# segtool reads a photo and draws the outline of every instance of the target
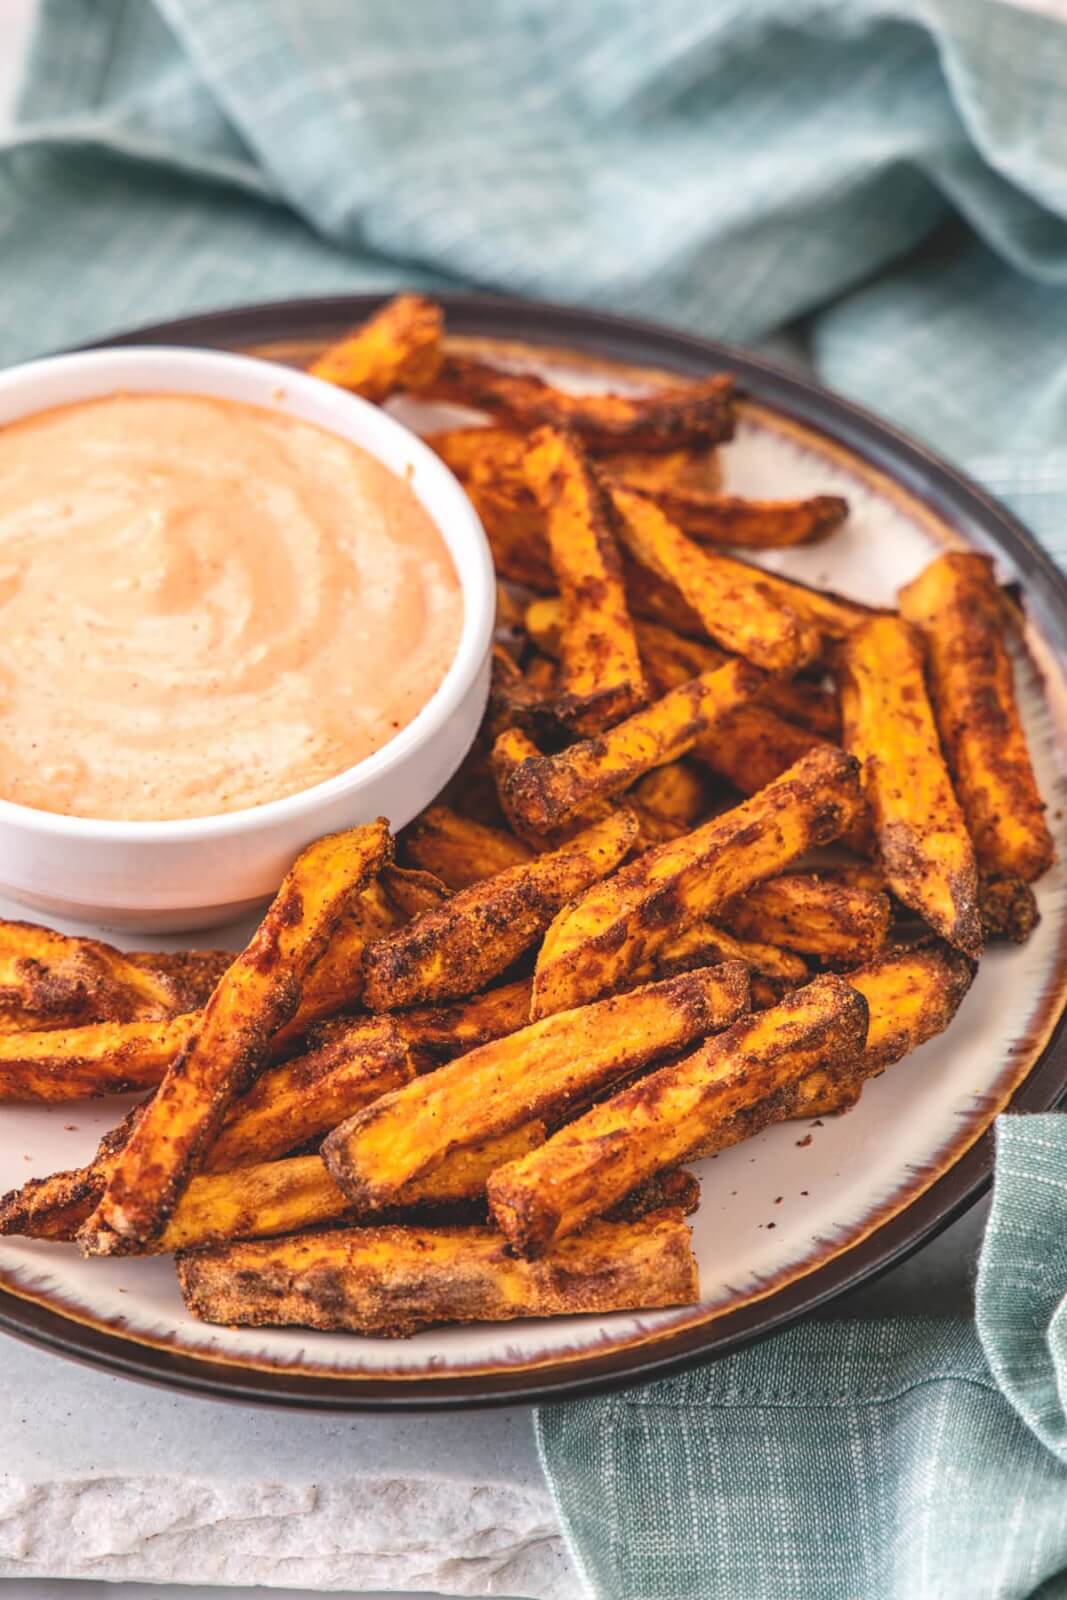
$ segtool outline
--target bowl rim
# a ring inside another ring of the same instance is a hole
[[[177,391],[226,401],[231,397],[212,387],[211,373],[245,374],[265,383],[265,399],[235,402],[306,419],[312,402],[327,399],[342,424],[347,413],[365,423],[371,439],[317,416],[313,424],[364,449],[395,474],[378,446],[388,438],[405,451],[412,469],[410,486],[444,541],[459,580],[463,611],[459,640],[444,678],[413,719],[377,750],[327,780],[259,805],[196,817],[153,820],[96,818],[44,810],[0,798],[0,824],[40,835],[95,842],[165,845],[208,840],[297,821],[381,778],[419,751],[453,716],[476,681],[492,639],[495,614],[495,576],[487,539],[474,505],[448,466],[416,433],[379,406],[311,374],[268,359],[212,348],[147,343],[117,347],[98,347],[30,360],[0,372],[0,402],[35,380],[100,372],[100,391],[28,408],[10,421],[23,421],[50,409],[108,395],[148,362],[183,375],[203,373],[204,388]],[[432,510],[418,490],[430,485],[445,509]],[[171,394],[163,374],[158,384],[135,392]],[[464,553],[452,549],[445,523]],[[304,408],[290,402],[306,400]]]

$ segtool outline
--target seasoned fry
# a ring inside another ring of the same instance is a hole
[[[0,1102],[35,1101],[57,1102],[120,1093],[156,1085],[192,1037],[202,1013],[191,1013],[157,1021],[122,1023],[107,1022],[71,1029],[0,1033]]]
[[[796,873],[769,879],[721,910],[719,914],[727,927],[736,934],[830,961],[856,963],[875,955],[886,943],[890,920],[889,896],[811,874]]]
[[[412,1080],[416,1069],[408,1037],[390,1018],[362,1017],[343,1023],[325,1024],[307,1052],[261,1074],[254,1084],[230,1104],[217,1137],[207,1150],[201,1166],[205,1172],[219,1172],[269,1161],[324,1133],[382,1095]]]
[[[722,716],[761,690],[762,675],[744,661],[735,661],[685,683],[601,736],[576,744],[553,756],[533,755],[514,765],[510,744],[497,780],[502,807],[514,826],[533,833],[549,833],[596,801],[611,798],[629,787],[640,775],[663,763],[675,760],[711,734]]]
[[[94,939],[66,936],[32,923],[0,920],[0,1030],[68,1028],[94,1023],[149,1020],[167,1017],[196,1008],[186,1003],[189,984],[163,971],[160,967],[126,957],[114,947]],[[192,968],[196,963],[185,954],[177,959]]]
[[[486,483],[518,495],[529,495],[523,469],[523,460],[528,442],[522,433],[504,428],[476,426],[440,431],[424,436],[424,440],[441,458],[455,475],[466,485]]]
[[[356,331],[326,350],[309,368],[312,375],[361,395],[378,404],[399,389],[422,390],[436,377],[442,358],[443,315],[439,306],[417,294],[404,294],[395,298]]]
[[[974,552],[947,552],[933,562],[898,595],[902,615],[922,630],[926,642],[931,696],[943,747],[982,872],[1009,875],[1032,882],[1052,864],[1054,850],[1015,698],[1013,666],[1005,642],[1004,611],[990,558]]]
[[[458,354],[447,354],[430,389],[432,397],[461,403],[521,429],[531,430],[544,425],[573,432],[591,449],[655,451],[717,443],[733,436],[733,376],[724,373],[635,396],[605,393],[576,394],[557,389],[532,374],[505,371]]]
[[[709,784],[697,768],[681,760],[674,760],[649,772],[634,785],[628,796],[629,803],[636,809],[641,820],[643,833],[653,833],[659,843],[690,831],[710,808],[712,798]]]
[[[677,588],[686,602],[699,616],[708,634],[727,650],[733,651],[769,672],[791,675],[817,657],[823,646],[820,632],[774,595],[759,573],[704,550],[683,535],[648,496],[616,487],[611,492],[618,515],[618,536],[637,560]]]
[[[820,737],[784,719],[768,706],[749,702],[729,710],[716,725],[713,737],[700,741],[693,752],[694,758],[725,779],[743,794],[752,794],[765,787],[810,751],[831,748]]]
[[[520,496],[484,482],[468,481],[465,487],[485,530],[498,576],[536,591],[553,592],[557,582],[549,558],[544,515],[534,496],[527,490]]]
[[[889,616],[870,620],[855,631],[842,649],[840,679],[845,744],[863,763],[866,794],[889,887],[899,900],[920,914],[937,933],[976,959],[981,952],[982,940],[974,850],[944,762],[924,685],[921,635],[909,623]]]
[[[511,867],[521,865],[532,858],[534,852],[515,836],[498,828],[491,828],[461,816],[444,805],[434,804],[427,808],[402,834],[402,845],[406,858],[417,867],[430,871],[454,890],[460,890]]]
[[[739,961],[749,968],[752,974],[773,979],[793,988],[807,981],[810,975],[807,965],[800,956],[790,951],[757,941],[740,939],[715,924],[701,920],[669,938],[657,952],[652,965],[657,973],[664,976],[722,962]]]
[[[829,640],[838,641],[847,639],[855,628],[879,612],[874,608],[827,590],[813,587],[794,579],[788,579],[741,558],[720,556],[719,561],[740,569],[752,578],[757,578],[771,595]]]
[[[600,464],[611,477],[629,487],[656,490],[674,487],[712,494],[720,488],[722,475],[718,452],[714,449],[684,449],[650,452],[618,450],[603,453]]]
[[[414,1052],[417,1070],[427,1070],[490,1041],[515,1032],[528,1022],[533,979],[523,978],[459,1001],[416,1008],[391,1014],[391,1018]]]
[[[560,647],[562,692],[556,703],[557,715],[576,732],[587,736],[611,727],[646,703],[649,693],[642,672],[634,628],[627,604],[611,508],[594,469],[575,438],[544,427],[532,436],[524,461],[526,478],[546,517],[550,559],[559,587],[563,606]]]
[[[1005,875],[979,877],[979,907],[984,935],[989,940],[1005,940],[1015,943],[1025,943],[1040,920],[1040,912],[1031,886],[1021,878]]]
[[[162,1255],[231,1239],[249,1239],[296,1232],[346,1218],[353,1221],[352,1204],[332,1180],[319,1155],[307,1155],[192,1178],[162,1234],[143,1245],[133,1241],[118,1253]],[[457,1153],[457,1159],[445,1162],[426,1183],[412,1185],[398,1198],[398,1209],[416,1211],[469,1203],[483,1197],[488,1176],[497,1167],[530,1152],[545,1140],[544,1124],[533,1122],[496,1139]]]
[[[376,1102],[330,1133],[321,1150],[334,1179],[361,1209],[392,1205],[400,1189],[433,1171],[454,1150],[506,1132],[534,1118],[559,1118],[571,1107],[644,1066],[733,1021],[748,1006],[747,972],[735,964],[689,974],[536,1022],[502,1040],[478,1049]]]
[[[501,973],[536,940],[565,903],[614,869],[635,841],[638,821],[629,809],[622,807],[585,830],[561,849],[544,854],[465,889],[438,908],[415,918],[409,925],[369,946],[364,960],[365,1002],[370,1010],[381,1011],[474,993]]]
[[[777,1092],[786,1096],[813,1071],[851,1070],[865,1043],[868,1002],[842,979],[824,975],[790,995],[775,1008],[746,1017],[681,1060],[643,1078],[558,1131],[537,1151],[491,1174],[488,1186],[491,1213],[514,1249],[523,1256],[542,1256],[555,1242],[611,1208],[636,1185],[660,1170],[685,1160],[734,1115]]]
[[[689,679],[725,664],[732,657],[712,644],[687,637],[660,623],[637,620],[635,626],[639,650],[646,677],[654,690],[661,695]],[[835,696],[815,684],[799,680],[787,681],[767,677],[759,701],[790,721],[825,739],[836,740],[840,733],[840,713]],[[551,655],[558,655],[562,606],[556,597],[544,597],[531,602],[525,610],[525,628],[538,647]]]
[[[146,1241],[160,1231],[219,1128],[230,1103],[262,1065],[273,1034],[296,1013],[306,973],[322,953],[352,900],[387,859],[392,844],[386,823],[382,820],[344,833],[326,836],[308,847],[290,870],[255,936],[221,981],[177,1061],[171,1067],[116,1164],[96,1212],[87,1222],[82,1244],[88,1254],[104,1254],[115,1237]]]
[[[861,805],[857,762],[830,745],[811,752],[756,796],[683,838],[648,851],[616,874],[609,884],[593,888],[559,914],[547,932],[537,962],[531,1015],[537,1017],[586,1002],[610,991],[677,934],[724,903],[782,869],[804,851],[832,841],[852,825]]]
[[[487,1227],[417,1228],[386,1226],[310,1234],[268,1242],[224,1245],[178,1257],[178,1279],[187,1308],[201,1320],[229,1325],[264,1326],[294,1325],[327,1330],[343,1329],[383,1337],[405,1337],[435,1323],[489,1321],[689,1304],[698,1298],[699,1286],[687,1228],[678,1210],[666,1210],[634,1222],[603,1222],[564,1242],[544,1262],[515,1261],[498,1231]]]
[[[401,921],[421,915],[446,903],[451,897],[451,890],[435,875],[425,870],[403,868],[389,861],[381,869],[381,884],[387,899],[401,915]]]
[[[354,1009],[362,997],[364,953],[369,943],[400,926],[410,914],[401,910],[386,891],[383,879],[368,886],[364,892],[356,896],[331,936],[325,950],[312,967],[305,981],[300,1004],[293,1018],[275,1034],[273,1045],[275,1051],[283,1050],[320,1019]]]
[[[808,499],[786,500],[757,500],[721,495],[673,484],[655,484],[647,482],[636,485],[654,500],[662,512],[690,538],[716,546],[748,548],[781,548],[816,543],[836,531],[848,516],[848,501],[836,496],[821,495]]]

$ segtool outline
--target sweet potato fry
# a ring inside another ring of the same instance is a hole
[[[196,1007],[185,1003],[188,988],[155,967],[130,959],[110,945],[94,939],[67,936],[33,923],[0,920],[0,1030],[66,1028],[110,1021],[146,1021],[170,1016]]]
[[[270,1242],[228,1244],[178,1257],[178,1279],[187,1308],[201,1320],[227,1325],[303,1327],[346,1330],[383,1337],[404,1337],[439,1322],[497,1322],[517,1318],[641,1309],[691,1303],[698,1298],[698,1279],[687,1228],[679,1211],[667,1209],[635,1222],[603,1222],[564,1242],[544,1262],[515,1261],[498,1231],[487,1227],[447,1228],[372,1227],[296,1236]]]
[[[369,946],[364,959],[365,1002],[370,1010],[382,1011],[475,993],[500,974],[536,940],[565,903],[615,868],[636,839],[637,821],[632,812],[622,806],[605,819],[590,826],[561,849],[544,854],[465,889],[437,909],[415,918],[409,925]]]
[[[307,973],[322,953],[352,900],[388,857],[392,843],[386,823],[381,821],[324,838],[309,846],[294,864],[249,946],[233,963],[200,1016],[196,1030],[167,1074],[121,1155],[97,1209],[83,1232],[83,1246],[88,1254],[105,1254],[116,1237],[145,1242],[161,1230],[189,1179],[220,1128],[228,1106],[262,1066],[273,1034],[296,1013]]]
[[[713,644],[687,637],[662,624],[637,619],[635,626],[639,651],[646,678],[654,690],[661,695],[693,677],[723,665],[732,658]],[[837,739],[840,733],[840,713],[835,696],[815,684],[799,680],[787,681],[768,677],[759,700],[786,719],[830,741]],[[558,656],[562,605],[556,597],[544,597],[530,602],[525,611],[525,629],[541,650]]]
[[[556,590],[556,579],[550,562],[544,515],[536,500],[527,489],[522,496],[480,481],[468,481],[465,485],[467,493],[479,516],[489,542],[497,576],[541,593]]]
[[[658,843],[690,831],[709,810],[712,802],[711,786],[698,768],[682,760],[674,760],[654,769],[639,780],[628,793],[628,800],[638,813],[644,834],[652,834]]]
[[[769,879],[719,911],[724,925],[736,934],[825,960],[854,965],[876,954],[886,943],[890,920],[889,896],[815,875],[795,873]]]
[[[699,742],[711,736],[720,718],[760,690],[763,676],[744,661],[733,661],[713,672],[693,678],[602,735],[578,743],[553,756],[535,755],[514,765],[509,757],[498,777],[498,790],[505,815],[525,832],[550,833],[593,803],[618,795],[649,769],[677,759]]]
[[[899,596],[902,615],[922,630],[926,644],[931,696],[943,747],[981,871],[988,874],[1012,875],[1030,882],[1043,874],[1052,862],[1054,851],[1015,698],[1013,666],[1006,647],[1003,607],[989,558],[975,552],[947,552],[929,565]]]
[[[737,1112],[800,1083],[814,1070],[849,1069],[863,1048],[867,1029],[867,1001],[843,980],[825,975],[795,992],[772,1009],[744,1018],[682,1059],[643,1078],[558,1131],[537,1151],[493,1173],[487,1185],[492,1215],[514,1249],[525,1257],[541,1256],[559,1239],[611,1208],[637,1184],[662,1169],[684,1161]]]
[[[606,1221],[635,1221],[668,1207],[677,1208],[684,1215],[691,1215],[699,1208],[701,1193],[699,1181],[694,1174],[682,1167],[656,1174],[631,1190],[605,1217]]]
[[[718,560],[741,570],[759,581],[775,599],[790,609],[810,627],[817,630],[828,640],[838,641],[847,639],[854,629],[873,616],[880,614],[876,609],[828,590],[807,585],[795,579],[789,579],[739,557],[718,556]]]
[[[605,472],[628,487],[653,490],[672,488],[690,489],[707,494],[716,492],[721,486],[722,471],[718,453],[714,448],[682,448],[670,451],[649,452],[618,450],[601,453],[600,462]]]
[[[659,485],[646,482],[637,486],[653,499],[663,513],[691,539],[717,546],[758,549],[790,547],[818,542],[836,531],[848,516],[848,502],[838,496],[823,495],[795,500],[757,500],[715,494],[676,485]],[[613,481],[627,482],[612,474]]]
[[[436,432],[425,436],[424,440],[466,486],[486,483],[519,495],[529,495],[523,468],[523,460],[528,442],[522,432],[496,427],[475,426]]]
[[[688,539],[647,496],[615,486],[611,496],[618,515],[618,536],[637,560],[677,588],[686,602],[699,616],[707,632],[726,650],[735,652],[769,672],[790,676],[817,657],[823,647],[821,633],[773,594],[760,573],[705,550]]]
[[[747,973],[738,965],[728,965],[653,984],[590,1006],[541,1020],[504,1039],[477,1049],[377,1102],[334,1130],[321,1149],[332,1176],[360,1209],[392,1205],[400,1189],[433,1171],[453,1150],[502,1134],[535,1118],[558,1118],[577,1104],[642,1067],[733,1021],[748,1005]]]
[[[392,1013],[390,1018],[413,1050],[417,1071],[427,1070],[490,1041],[515,1032],[528,1022],[533,979],[523,978],[462,1000]]]
[[[463,355],[448,353],[430,389],[432,397],[467,405],[518,429],[531,430],[543,425],[573,432],[591,449],[655,451],[718,443],[733,436],[733,376],[724,373],[635,396],[606,393],[577,394],[552,387],[537,376],[498,369]]]
[[[0,1033],[0,1102],[35,1101],[57,1102],[121,1093],[157,1085],[195,1032],[201,1013],[191,1013],[157,1021],[89,1024],[82,1028]]]
[[[378,404],[400,389],[421,391],[435,378],[442,360],[443,315],[439,306],[417,294],[403,294],[392,300],[356,331],[326,350],[309,368],[312,375],[352,391]]]
[[[390,1017],[360,1017],[341,1023],[324,1024],[311,1039],[308,1051],[262,1073],[252,1086],[230,1104],[217,1137],[207,1150],[202,1163],[203,1171],[216,1172],[266,1162],[291,1151],[327,1131],[381,1095],[402,1086],[415,1075],[414,1058],[407,1038]]]
[[[617,873],[608,885],[592,888],[558,915],[546,934],[537,962],[531,1013],[534,1018],[586,1002],[612,990],[675,935],[758,882],[777,873],[806,850],[833,841],[853,823],[861,805],[857,762],[831,745],[808,753],[781,777],[751,799],[678,840],[650,850]]]
[[[648,699],[633,626],[626,599],[612,511],[594,469],[576,438],[544,427],[533,435],[524,461],[525,476],[546,517],[550,559],[559,586],[563,609],[560,646],[562,692],[555,705],[558,716],[577,733],[588,735],[612,726],[641,707]]]
[[[669,938],[658,951],[651,966],[662,977],[727,961],[738,961],[747,966],[752,974],[770,978],[792,989],[807,981],[810,975],[807,965],[799,955],[766,943],[738,938],[715,924],[702,920]]]
[[[430,871],[454,890],[464,889],[497,873],[529,861],[533,854],[530,848],[512,834],[498,828],[491,828],[463,817],[444,805],[432,804],[404,831],[401,841],[405,857],[417,867]]]
[[[133,1241],[118,1253],[161,1254],[191,1249],[231,1239],[251,1239],[298,1232],[342,1219],[355,1220],[351,1203],[333,1181],[319,1156],[315,1154],[193,1177],[161,1235],[143,1245]],[[544,1125],[533,1122],[494,1140],[457,1152],[457,1158],[446,1162],[423,1184],[413,1184],[399,1197],[397,1210],[416,1212],[469,1204],[484,1198],[487,1177],[495,1168],[530,1152],[545,1140]]]
[[[945,765],[924,684],[921,634],[906,621],[882,616],[860,626],[842,648],[840,682],[845,744],[863,763],[865,788],[888,885],[898,899],[921,915],[934,931],[974,958],[981,954],[982,940],[974,850]]]
[[[412,913],[401,909],[386,891],[384,878],[369,885],[361,894],[357,895],[331,936],[324,952],[315,962],[305,980],[300,1004],[292,1019],[274,1035],[272,1054],[281,1051],[305,1034],[310,1026],[324,1018],[355,1009],[362,997],[364,953],[369,943],[402,925]],[[422,910],[426,897],[420,884],[415,895]],[[402,886],[402,899],[410,886],[405,882]],[[444,890],[432,900],[436,904],[444,896]]]
[[[768,706],[750,702],[727,711],[716,725],[713,738],[699,741],[693,753],[695,759],[726,780],[743,794],[752,794],[765,787],[810,751],[829,747],[827,741],[785,719]]]

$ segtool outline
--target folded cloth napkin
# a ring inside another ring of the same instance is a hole
[[[783,328],[824,379],[962,461],[1067,557],[1067,23],[1052,0],[621,0],[407,0],[43,0],[15,129],[0,145],[0,359],[9,361],[160,317],[257,299],[414,284],[475,286],[619,309],[741,342],[767,341]],[[1067,1287],[1067,1120],[1001,1119],[995,1197],[978,1283],[976,1324],[952,1320],[814,1321],[712,1366],[620,1396],[546,1409],[537,1419],[543,1462],[589,1592],[614,1600],[857,1600],[1067,1596],[1067,1355],[1060,1299]]]

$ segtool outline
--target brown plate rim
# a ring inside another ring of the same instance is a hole
[[[895,1265],[955,1220],[986,1191],[992,1176],[994,1130],[989,1129],[932,1185],[868,1236],[780,1289],[703,1323],[669,1332],[655,1341],[586,1353],[531,1371],[458,1373],[400,1379],[359,1374],[333,1378],[244,1368],[122,1338],[0,1289],[0,1330],[60,1354],[136,1379],[213,1398],[252,1404],[339,1411],[432,1410],[549,1402],[602,1392],[663,1377],[730,1352],[780,1329]],[[721,366],[732,369],[748,396],[823,434],[885,473],[980,546],[1003,557],[1013,566],[1057,653],[1067,659],[1067,576],[1012,513],[951,465],[892,425],[798,373],[729,345],[624,316],[516,299],[447,293],[436,296],[445,307],[451,333],[574,348],[596,358],[696,375]],[[390,296],[379,292],[257,304],[148,325],[98,341],[108,345],[156,343],[231,348],[236,344],[330,335],[363,318]],[[1061,1012],[1045,1048],[1007,1107],[1014,1112],[1049,1111],[1067,1094],[1067,1032]]]

